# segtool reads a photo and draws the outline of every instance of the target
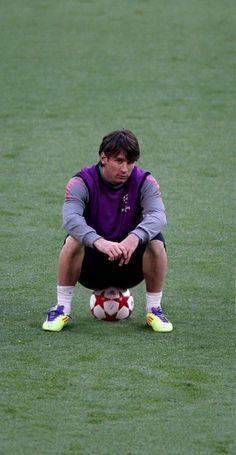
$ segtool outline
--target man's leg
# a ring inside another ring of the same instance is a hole
[[[164,244],[161,240],[153,240],[148,242],[143,257],[143,270],[146,287],[146,301],[147,319],[147,323],[152,327],[154,331],[168,332],[174,329],[170,321],[166,317],[161,306],[161,302],[164,284],[165,277],[167,269],[167,256]]]
[[[68,236],[62,248],[59,256],[58,265],[58,286],[75,286],[77,282],[80,275],[81,270],[84,257],[84,248],[81,243],[70,236]]]
[[[167,269],[167,256],[163,241],[157,240],[153,240],[148,242],[143,256],[143,269],[144,277],[146,284],[146,288],[147,292],[154,293],[158,293],[163,291],[165,277]]]
[[[80,275],[84,256],[84,248],[81,243],[70,236],[68,236],[60,252],[58,263],[58,274],[57,297],[57,303],[48,313],[47,319],[44,323],[42,329],[50,331],[60,331],[69,321],[69,317],[71,310],[71,302],[73,297],[75,286]]]

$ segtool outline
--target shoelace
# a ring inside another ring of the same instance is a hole
[[[55,309],[57,310],[52,310],[48,312],[48,321],[52,321],[58,316],[62,315],[64,313],[60,310],[59,310]]]
[[[163,322],[167,322],[167,323],[169,322],[167,318],[164,313],[163,309],[160,307],[157,308],[153,307],[152,306],[151,310],[153,314],[159,317],[160,317],[160,318]]]

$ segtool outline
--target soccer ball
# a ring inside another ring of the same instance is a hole
[[[100,290],[94,290],[90,298],[90,307],[92,314],[96,319],[110,321],[114,321],[128,319],[132,313],[134,305],[134,301],[132,296],[129,290],[119,289],[112,287]]]

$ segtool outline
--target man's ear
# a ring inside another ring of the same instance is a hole
[[[106,164],[108,159],[104,152],[102,151],[100,155],[100,161],[102,165],[105,165]]]

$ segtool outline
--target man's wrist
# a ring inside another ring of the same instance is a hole
[[[96,247],[96,243],[97,243],[101,240],[106,240],[102,237],[98,237],[98,239],[97,237],[93,243],[93,246]]]
[[[132,232],[127,235],[130,237],[132,237],[136,240],[138,240],[138,243],[141,243],[141,240],[139,236],[135,233]]]

